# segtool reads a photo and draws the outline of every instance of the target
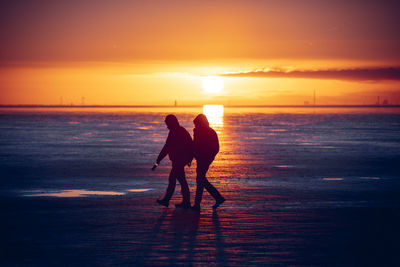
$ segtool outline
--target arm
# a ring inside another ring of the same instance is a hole
[[[169,153],[169,149],[171,142],[171,131],[168,135],[166,142],[164,146],[159,154],[158,159],[157,157],[156,163],[159,164],[165,156]]]
[[[154,171],[158,166],[164,157],[168,154],[169,150],[169,148],[171,140],[170,133],[169,134],[165,144],[158,156],[156,161],[151,169],[152,170]]]
[[[199,143],[198,140],[198,135],[195,127],[193,130],[193,154],[194,158],[197,158],[198,154]]]
[[[188,141],[188,146],[187,150],[189,151],[188,153],[190,157],[190,160],[188,164],[186,165],[190,167],[194,157],[194,141],[190,135],[191,134],[187,133],[189,142]]]
[[[215,145],[214,150],[215,156],[219,151],[220,147],[219,146],[219,139],[217,134],[214,130],[215,138]]]
[[[215,158],[219,151],[219,141],[217,133],[211,127],[210,129],[208,143],[209,144],[207,156],[209,157],[210,162],[212,162]]]
[[[158,165],[162,160],[168,153],[168,148],[167,144],[165,144],[158,156],[156,162]]]

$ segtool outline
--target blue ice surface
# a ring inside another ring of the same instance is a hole
[[[400,111],[379,112],[366,109],[360,112],[348,112],[339,110],[304,112],[291,112],[284,109],[272,112],[267,109],[241,111],[233,108],[226,108],[221,124],[214,126],[219,135],[221,150],[208,175],[222,183],[280,187],[328,192],[333,191],[379,191],[394,190],[399,187],[398,167],[400,162]],[[168,109],[156,108],[149,110],[142,109],[98,110],[50,109],[0,110],[0,157],[1,185],[3,194],[23,190],[63,190],[74,189],[126,191],[137,188],[148,188],[164,191],[170,163],[166,158],[156,172],[149,171],[169,132],[163,122],[166,114],[175,113],[182,124],[192,135],[192,119],[203,110],[199,108],[182,108]],[[187,171],[189,183],[194,184],[194,167]]]

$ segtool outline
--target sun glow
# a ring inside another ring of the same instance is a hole
[[[217,93],[223,90],[224,88],[224,79],[218,76],[207,76],[202,79],[203,87],[204,90],[209,93]]]

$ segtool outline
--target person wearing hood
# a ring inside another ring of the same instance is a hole
[[[157,167],[165,156],[168,155],[172,163],[172,168],[169,177],[169,183],[164,198],[156,200],[158,204],[168,207],[171,198],[174,192],[176,184],[176,180],[178,180],[181,186],[181,191],[183,198],[182,203],[176,205],[176,207],[186,208],[190,208],[190,194],[188,185],[185,176],[184,168],[186,165],[190,166],[193,159],[193,151],[194,147],[192,138],[186,129],[180,125],[175,115],[171,115],[166,116],[165,120],[169,133],[166,142],[159,155],[152,169],[153,170]]]
[[[196,173],[196,193],[194,206],[192,208],[193,210],[200,211],[200,206],[202,199],[204,188],[209,192],[216,202],[213,208],[215,209],[225,201],[225,199],[218,191],[208,180],[206,177],[206,174],[209,168],[215,157],[219,151],[219,142],[217,134],[209,125],[207,118],[204,114],[199,114],[194,120],[193,122],[195,126],[194,131],[194,156],[196,160],[197,164]]]

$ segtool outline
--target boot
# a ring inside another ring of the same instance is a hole
[[[175,204],[176,209],[177,208],[189,209],[191,207],[190,204],[191,203],[185,203],[181,202],[183,203]]]
[[[214,204],[212,208],[214,209],[218,208],[221,204],[225,202],[225,198],[222,197],[221,199],[217,200],[215,204]]]
[[[167,201],[163,199],[159,200],[161,199],[157,199],[156,202],[160,205],[167,207],[169,206],[169,201]]]

